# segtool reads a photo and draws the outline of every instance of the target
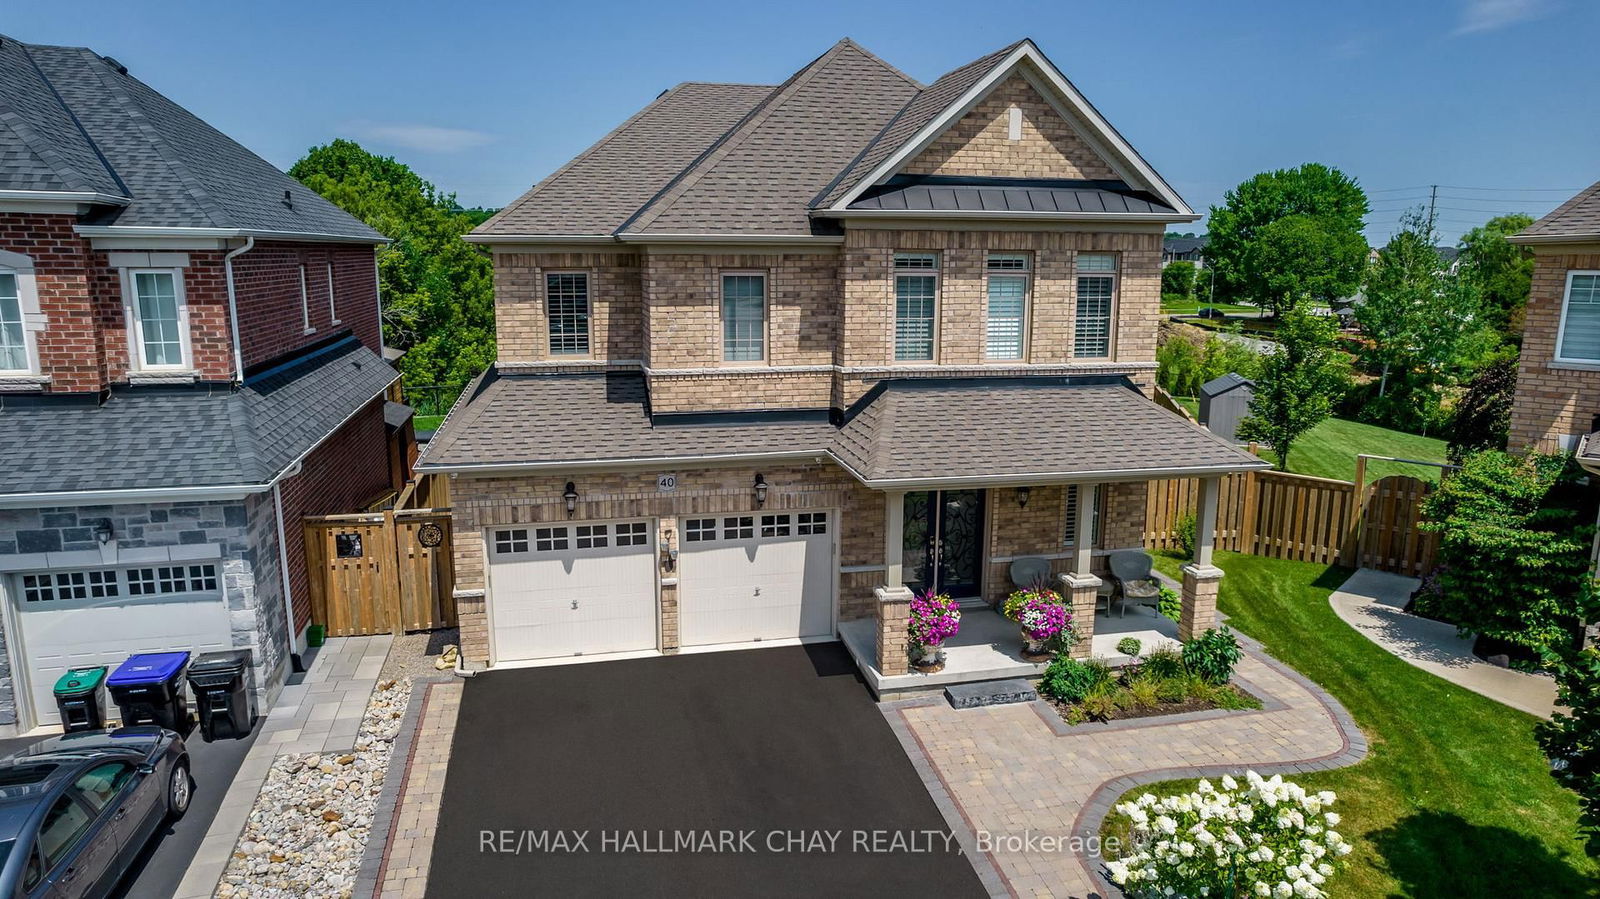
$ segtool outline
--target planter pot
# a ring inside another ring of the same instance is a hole
[[[1025,660],[1032,662],[1039,662],[1051,660],[1052,655],[1047,648],[1048,640],[1035,640],[1025,631],[1021,634],[1022,644],[1022,650],[1021,654]]]
[[[943,668],[944,660],[941,646],[937,644],[916,644],[915,649],[915,657],[912,664],[919,670],[925,672],[937,671]]]

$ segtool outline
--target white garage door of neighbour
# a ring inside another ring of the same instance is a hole
[[[489,560],[489,610],[496,662],[654,649],[657,645],[655,557],[648,520],[596,523],[522,526],[490,529],[488,536]]]
[[[693,518],[685,519],[681,557],[679,614],[682,645],[693,646],[826,636],[832,633],[833,554],[829,512],[798,512]]]
[[[15,577],[19,624],[22,634],[19,656],[25,666],[37,725],[61,723],[53,696],[53,685],[67,669],[97,665],[115,666],[134,653],[188,650],[194,654],[232,648],[229,615],[220,587],[219,564],[207,562],[116,569],[55,571],[22,574]]]

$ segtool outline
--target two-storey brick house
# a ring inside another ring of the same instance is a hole
[[[935,589],[978,604],[1010,592],[1009,563],[1025,556],[1047,558],[1090,631],[1099,560],[1110,550],[1141,546],[1148,479],[1203,476],[1211,512],[1218,477],[1263,464],[1152,403],[1163,230],[1198,217],[1029,40],[1021,41],[922,85],[846,39],[778,86],[685,83],[673,88],[468,236],[493,248],[499,359],[462,397],[417,466],[450,478],[464,653],[489,664],[611,653],[649,653],[835,638],[846,623],[876,618],[882,674],[905,672],[904,616],[911,589]],[[1207,546],[1186,580],[1186,633],[1209,626],[1217,577]]]
[[[0,36],[0,633],[0,725],[23,729],[57,721],[50,687],[67,666],[113,663],[138,650],[251,648],[259,686],[268,700],[285,680],[291,648],[301,647],[310,609],[300,517],[356,510],[391,484],[384,394],[397,373],[383,361],[374,249],[384,238],[132,76],[117,62],[86,49],[31,45]]]

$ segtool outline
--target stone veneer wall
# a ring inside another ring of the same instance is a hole
[[[1553,362],[1569,270],[1600,270],[1600,243],[1565,247],[1536,249],[1536,262],[1526,314],[1522,349],[1507,446],[1513,451],[1532,449],[1547,452],[1573,448],[1568,439],[1591,432],[1594,419],[1600,412],[1600,365],[1590,366]]]
[[[921,174],[1111,180],[1120,178],[1080,136],[1077,128],[1060,114],[1023,76],[1014,73],[913,159],[902,170],[908,174]],[[1009,136],[1009,108],[1014,105],[1022,111],[1021,139],[1012,141]]]
[[[470,660],[488,659],[486,611],[481,596],[486,587],[484,529],[492,526],[549,521],[575,521],[649,517],[660,519],[661,537],[671,530],[670,546],[676,547],[681,536],[678,518],[694,515],[757,511],[752,490],[755,473],[762,473],[770,488],[762,512],[814,509],[837,509],[834,526],[839,542],[838,566],[874,569],[840,574],[839,617],[845,620],[873,615],[873,589],[883,578],[884,508],[882,494],[865,488],[837,466],[826,462],[818,464],[689,469],[676,470],[678,486],[673,493],[658,492],[655,479],[664,471],[574,472],[549,475],[457,478],[450,483],[458,604],[463,650]],[[662,590],[663,651],[676,649],[676,589]],[[561,493],[570,479],[580,496],[575,514],[569,520]],[[658,577],[673,578],[677,572],[658,569]]]
[[[233,647],[251,649],[256,663],[256,685],[261,703],[269,703],[283,683],[285,626],[276,545],[276,528],[269,495],[241,502],[135,504],[17,510],[0,510],[0,556],[101,550],[92,532],[101,519],[111,519],[117,550],[209,544],[221,545],[221,557],[216,559],[229,612]],[[0,634],[0,725],[16,724],[16,696],[5,645],[10,636]],[[138,563],[135,559],[69,567],[122,567]],[[0,573],[10,596],[12,576]]]

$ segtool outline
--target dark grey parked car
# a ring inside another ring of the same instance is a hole
[[[192,791],[188,756],[181,736],[157,726],[135,726],[115,730],[74,733],[42,741],[0,761],[0,897],[68,899],[108,894],[162,823],[187,811]]]

